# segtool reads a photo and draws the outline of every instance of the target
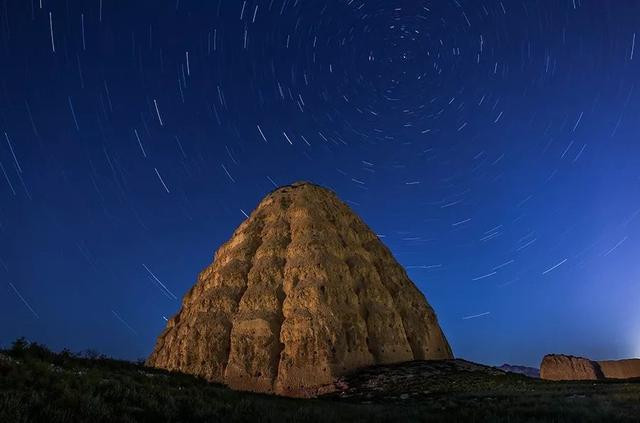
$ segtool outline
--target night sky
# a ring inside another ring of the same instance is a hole
[[[218,248],[273,187],[304,179],[332,188],[385,242],[435,309],[456,356],[488,364],[512,363],[537,366],[544,354],[554,352],[610,359],[640,356],[640,1],[511,0],[216,0],[126,1],[4,0],[0,6],[0,341],[5,347],[21,335],[56,349],[93,350],[124,359],[146,358],[169,317],[178,311],[181,299]]]

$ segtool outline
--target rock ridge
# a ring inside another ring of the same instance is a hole
[[[586,358],[559,354],[549,354],[544,357],[540,369],[540,378],[550,380],[590,380],[623,379],[640,378],[640,359],[593,361]]]

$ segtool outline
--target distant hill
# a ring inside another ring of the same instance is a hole
[[[540,378],[540,369],[531,367],[506,364],[506,363],[496,368],[508,372],[520,374],[533,378]]]

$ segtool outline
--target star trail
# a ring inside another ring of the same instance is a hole
[[[93,349],[129,360],[148,355],[158,334],[216,250],[273,187],[305,179],[332,188],[381,237],[434,307],[456,355],[482,363],[537,365],[545,353],[556,352],[588,356],[594,359],[621,358],[640,354],[640,141],[640,62],[635,51],[640,22],[640,3],[632,1],[558,0],[400,0],[248,0],[103,2],[99,0],[6,0],[0,8],[0,280],[0,342],[5,346],[20,335],[56,348]]]

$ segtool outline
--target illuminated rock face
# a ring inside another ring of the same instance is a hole
[[[540,374],[542,379],[553,380],[588,380],[640,378],[640,359],[615,360],[601,361],[592,361],[585,358],[552,354],[544,357],[541,365]]]
[[[316,388],[353,369],[371,365],[415,360],[452,358],[452,353],[432,308],[389,251],[356,214],[330,191],[309,183],[298,183],[278,189],[268,195],[216,253],[213,263],[201,272],[196,283],[184,298],[181,310],[168,323],[146,364],[153,366],[198,375],[210,380],[228,384],[231,388],[296,396],[313,396]]]
[[[624,360],[617,360],[597,361],[605,377],[611,379],[617,379],[640,378],[640,359],[628,359]]]
[[[553,354],[545,356],[541,364],[540,375],[542,379],[553,380],[595,380],[604,378],[598,364],[585,358],[563,355],[557,355]]]

